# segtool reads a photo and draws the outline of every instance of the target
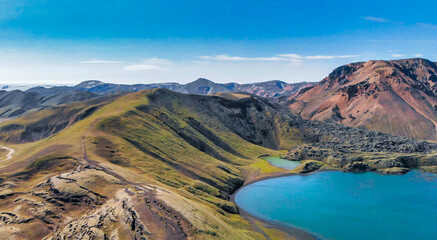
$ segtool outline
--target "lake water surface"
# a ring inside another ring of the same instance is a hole
[[[303,176],[297,175],[265,180],[248,185],[238,192],[235,199],[238,205],[246,211],[260,218],[280,223],[287,226],[296,227],[310,232],[323,239],[336,239],[340,240],[359,239],[437,239],[437,175],[418,171],[412,171],[404,175],[397,176],[372,173],[364,173],[358,174],[333,171],[327,171]]]
[[[295,168],[300,165],[300,162],[298,161],[292,161],[284,159],[278,157],[268,156],[269,157],[264,157],[261,159],[267,160],[270,164],[275,166],[278,167],[290,170],[296,169]]]

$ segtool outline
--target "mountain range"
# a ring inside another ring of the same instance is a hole
[[[151,89],[163,88],[182,93],[193,94],[212,94],[220,92],[228,93],[231,92],[246,92],[265,97],[273,98],[278,96],[294,94],[301,89],[316,84],[306,82],[290,84],[280,81],[271,81],[259,83],[247,84],[241,84],[233,83],[223,84],[215,83],[206,79],[200,79],[184,85],[176,83],[138,84],[133,85],[115,84],[92,80],[83,82],[74,86],[42,86],[32,87],[24,91],[18,90],[7,91],[2,89],[0,92],[0,117],[8,118],[20,116],[30,111],[37,111],[52,106],[68,103],[81,101],[101,96],[113,94],[120,94]],[[25,85],[20,88],[26,89]],[[5,89],[10,89],[10,87],[5,87]]]
[[[33,111],[37,111],[48,107],[55,106],[67,103],[76,102],[98,97],[96,94],[89,92],[73,90],[65,91],[60,91],[56,93],[45,95],[35,92],[28,91],[14,90],[10,91],[0,90],[0,117],[5,117],[7,118],[20,116],[28,112]]]
[[[27,92],[37,92],[43,95],[50,95],[72,90],[85,91],[101,95],[105,95],[117,93],[135,92],[139,91],[159,88],[163,88],[182,93],[191,94],[212,94],[220,92],[245,92],[264,97],[277,97],[283,95],[291,95],[303,88],[315,85],[317,83],[305,82],[295,83],[291,84],[276,80],[264,82],[246,84],[230,83],[224,84],[216,83],[207,79],[201,78],[187,84],[171,83],[141,84],[128,85],[124,84],[105,83],[100,81],[93,80],[85,81],[75,86],[69,87],[65,86],[61,87],[53,87],[49,88],[43,87],[36,87],[28,89]]]
[[[425,59],[416,58],[391,61],[372,61],[347,64],[336,69],[319,83],[310,83],[306,82],[290,84],[278,80],[259,83],[245,84],[230,83],[224,84],[216,83],[202,78],[187,84],[172,83],[140,84],[130,85],[106,83],[94,80],[86,81],[74,86],[34,87],[24,91],[17,90],[0,92],[0,117],[13,117],[20,116],[29,111],[36,111],[47,107],[94,98],[101,96],[141,91],[151,89],[164,88],[181,93],[202,95],[222,93],[244,92],[267,98],[274,102],[278,102],[288,107],[292,113],[299,115],[305,119],[333,122],[348,126],[361,128],[396,135],[421,139],[436,140],[437,108],[437,68],[435,63]]]

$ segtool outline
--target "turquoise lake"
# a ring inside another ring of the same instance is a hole
[[[412,171],[404,175],[382,175],[375,173],[364,173],[358,174],[329,171],[303,176],[298,175],[283,177],[256,182],[245,187],[238,192],[235,200],[242,209],[258,217],[292,227],[296,227],[311,233],[322,239],[350,240],[373,239],[437,239],[437,175],[418,171]]]
[[[272,165],[282,168],[290,170],[296,169],[295,168],[300,165],[300,162],[298,161],[292,161],[284,159],[277,157],[267,156],[269,157],[262,157],[262,159],[266,160]]]

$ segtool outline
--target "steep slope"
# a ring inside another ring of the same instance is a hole
[[[67,103],[76,102],[85,100],[97,97],[98,95],[89,92],[81,91],[68,91],[56,93],[48,95],[44,95],[34,92],[24,92],[19,90],[7,91],[2,90],[0,93],[0,117],[14,117],[19,116],[29,111],[34,110],[38,110],[43,109],[47,107],[59,105]]]
[[[106,97],[101,97],[95,98],[85,101],[75,103],[71,105],[63,105],[52,107],[48,107],[44,109],[4,123],[0,128],[0,139],[4,142],[14,143],[16,144],[37,141],[53,135],[67,127],[92,115],[95,111],[109,103],[119,96],[108,96]]]
[[[327,77],[314,87],[302,90],[295,96],[289,97],[287,104],[294,113],[299,114],[305,119],[331,121],[354,127],[358,127],[390,134],[432,140],[436,140],[437,114],[437,68],[436,64],[424,59],[406,59],[394,61],[374,61],[354,63],[337,68]]]
[[[311,122],[292,115],[279,105],[253,95],[224,93],[219,96],[186,95],[163,89],[157,89],[118,96],[109,96],[105,99],[98,98],[76,104],[47,109],[10,121],[0,124],[0,137],[2,144],[16,150],[12,159],[0,162],[0,238],[33,239],[84,239],[268,239],[267,234],[254,221],[250,223],[240,216],[238,209],[230,201],[230,196],[246,179],[255,177],[264,172],[281,172],[278,168],[264,166],[258,157],[265,154],[274,155],[285,154],[283,150],[294,149],[311,144],[318,148],[333,148],[334,154],[341,153],[335,165],[341,167],[355,163],[357,153],[367,152],[362,161],[373,160],[386,167],[387,163],[399,164],[406,159],[413,159],[415,164],[408,167],[436,165],[434,150],[437,146],[429,143],[321,122]]]

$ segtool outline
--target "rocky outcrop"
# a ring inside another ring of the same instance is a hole
[[[304,144],[293,148],[282,157],[294,161],[299,161],[311,159],[321,161],[332,167],[340,169],[349,172],[356,172],[379,171],[386,174],[401,174],[406,172],[410,169],[422,166],[437,166],[437,156],[434,144],[399,137],[395,137],[379,133],[356,129],[344,130],[340,126],[340,131],[333,131],[334,134],[330,135],[323,131],[320,131],[320,137],[316,138],[312,144]],[[307,131],[318,131],[314,128]],[[313,124],[317,125],[317,122]]]
[[[143,222],[139,219],[139,215],[133,205],[133,201],[127,192],[123,190],[119,190],[114,198],[108,201],[92,214],[80,218],[69,223],[69,224],[49,238],[50,240],[55,239],[121,239],[130,237],[131,239],[146,240],[152,235],[147,229]],[[122,235],[121,233],[126,233]]]
[[[55,199],[65,202],[72,202],[70,203],[78,202],[88,204],[101,204],[107,197],[100,194],[85,187],[77,183],[77,180],[73,178],[68,178],[68,174],[62,174],[62,175],[50,178],[47,183],[49,184],[50,191]]]
[[[370,167],[368,163],[362,162],[351,162],[353,163],[349,163],[343,168],[347,171],[350,172],[357,172],[355,173],[362,172],[372,171],[375,170],[371,167]]]
[[[236,214],[240,213],[239,212],[238,209],[234,204],[230,203],[222,203],[221,205],[220,203],[220,208],[229,213]]]
[[[33,218],[24,218],[17,215],[13,213],[7,212],[1,212],[0,215],[0,222],[2,225],[6,225],[17,224],[27,223],[33,220]]]
[[[301,166],[298,167],[297,171],[299,171],[301,173],[307,173],[315,171],[321,168],[324,164],[320,162],[316,161],[312,161],[310,160],[302,163]]]
[[[128,182],[116,174],[97,164],[91,165],[81,162],[81,165],[71,172],[50,177],[47,181],[38,184],[29,192],[16,192],[17,184],[12,181],[3,183],[0,187],[0,192],[9,192],[13,194],[4,195],[6,200],[0,208],[0,238],[6,236],[18,239],[134,239],[142,240],[149,239],[185,239],[195,234],[197,230],[181,214],[155,196],[156,187],[144,187],[140,185]],[[237,211],[235,206],[223,204],[223,209],[230,212]],[[40,229],[31,231],[36,225]]]
[[[411,170],[407,168],[397,167],[393,167],[391,168],[379,169],[378,172],[385,174],[404,174],[410,171]]]
[[[300,129],[310,142],[312,147],[316,147],[322,149],[331,149],[341,153],[356,152],[388,152],[411,153],[426,153],[437,149],[437,145],[426,141],[417,140],[409,138],[389,135],[384,133],[343,126],[338,124],[315,121],[309,121],[300,119],[296,117],[292,117],[293,121],[289,121],[290,126]]]

